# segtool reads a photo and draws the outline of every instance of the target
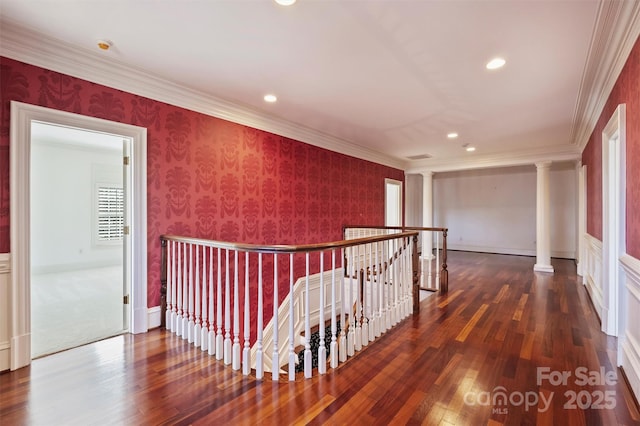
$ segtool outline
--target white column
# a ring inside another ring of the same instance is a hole
[[[422,172],[423,180],[423,216],[422,227],[433,227],[433,172]],[[432,233],[430,232],[423,232],[422,239],[422,258],[430,260],[433,258]]]
[[[533,271],[554,273],[550,260],[550,205],[549,182],[549,175],[551,163],[550,161],[536,163],[537,173],[537,181],[536,226],[537,233],[536,244],[537,259]]]

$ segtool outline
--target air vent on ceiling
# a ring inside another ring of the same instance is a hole
[[[407,157],[408,159],[413,160],[418,160],[431,158],[433,157],[429,154],[419,154],[421,155],[416,155]]]

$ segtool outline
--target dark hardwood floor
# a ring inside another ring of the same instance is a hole
[[[639,413],[619,370],[615,367],[616,339],[604,335],[584,287],[578,282],[573,261],[554,259],[555,275],[536,274],[532,271],[535,258],[455,252],[449,253],[450,289],[448,295],[435,295],[422,302],[420,314],[404,321],[340,368],[324,376],[298,382],[258,382],[252,377],[244,377],[164,330],[155,330],[143,335],[124,335],[36,360],[27,368],[0,375],[0,425],[178,424],[228,425],[243,424],[323,424],[532,425],[639,425]],[[602,372],[616,375],[615,384],[580,384],[584,369],[595,380]],[[570,372],[565,384],[552,384],[561,372]],[[547,373],[538,384],[538,374]]]

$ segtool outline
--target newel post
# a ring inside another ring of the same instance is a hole
[[[418,238],[417,234],[413,236],[412,260],[413,284],[413,314],[415,315],[419,313],[420,307],[420,295],[419,276],[420,272],[419,268],[418,245]]]
[[[165,315],[164,314],[166,311],[167,289],[167,240],[161,237],[161,268],[160,275],[161,287],[160,291],[161,295],[161,327],[166,327]]]
[[[447,258],[447,229],[443,229],[443,236],[442,259],[442,269],[440,275],[440,291],[443,293],[448,293],[448,281]]]

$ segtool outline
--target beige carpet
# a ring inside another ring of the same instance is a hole
[[[31,278],[31,296],[32,356],[34,358],[78,346],[122,333],[124,324],[122,299],[123,295],[121,268],[113,267],[49,274],[34,274]]]

